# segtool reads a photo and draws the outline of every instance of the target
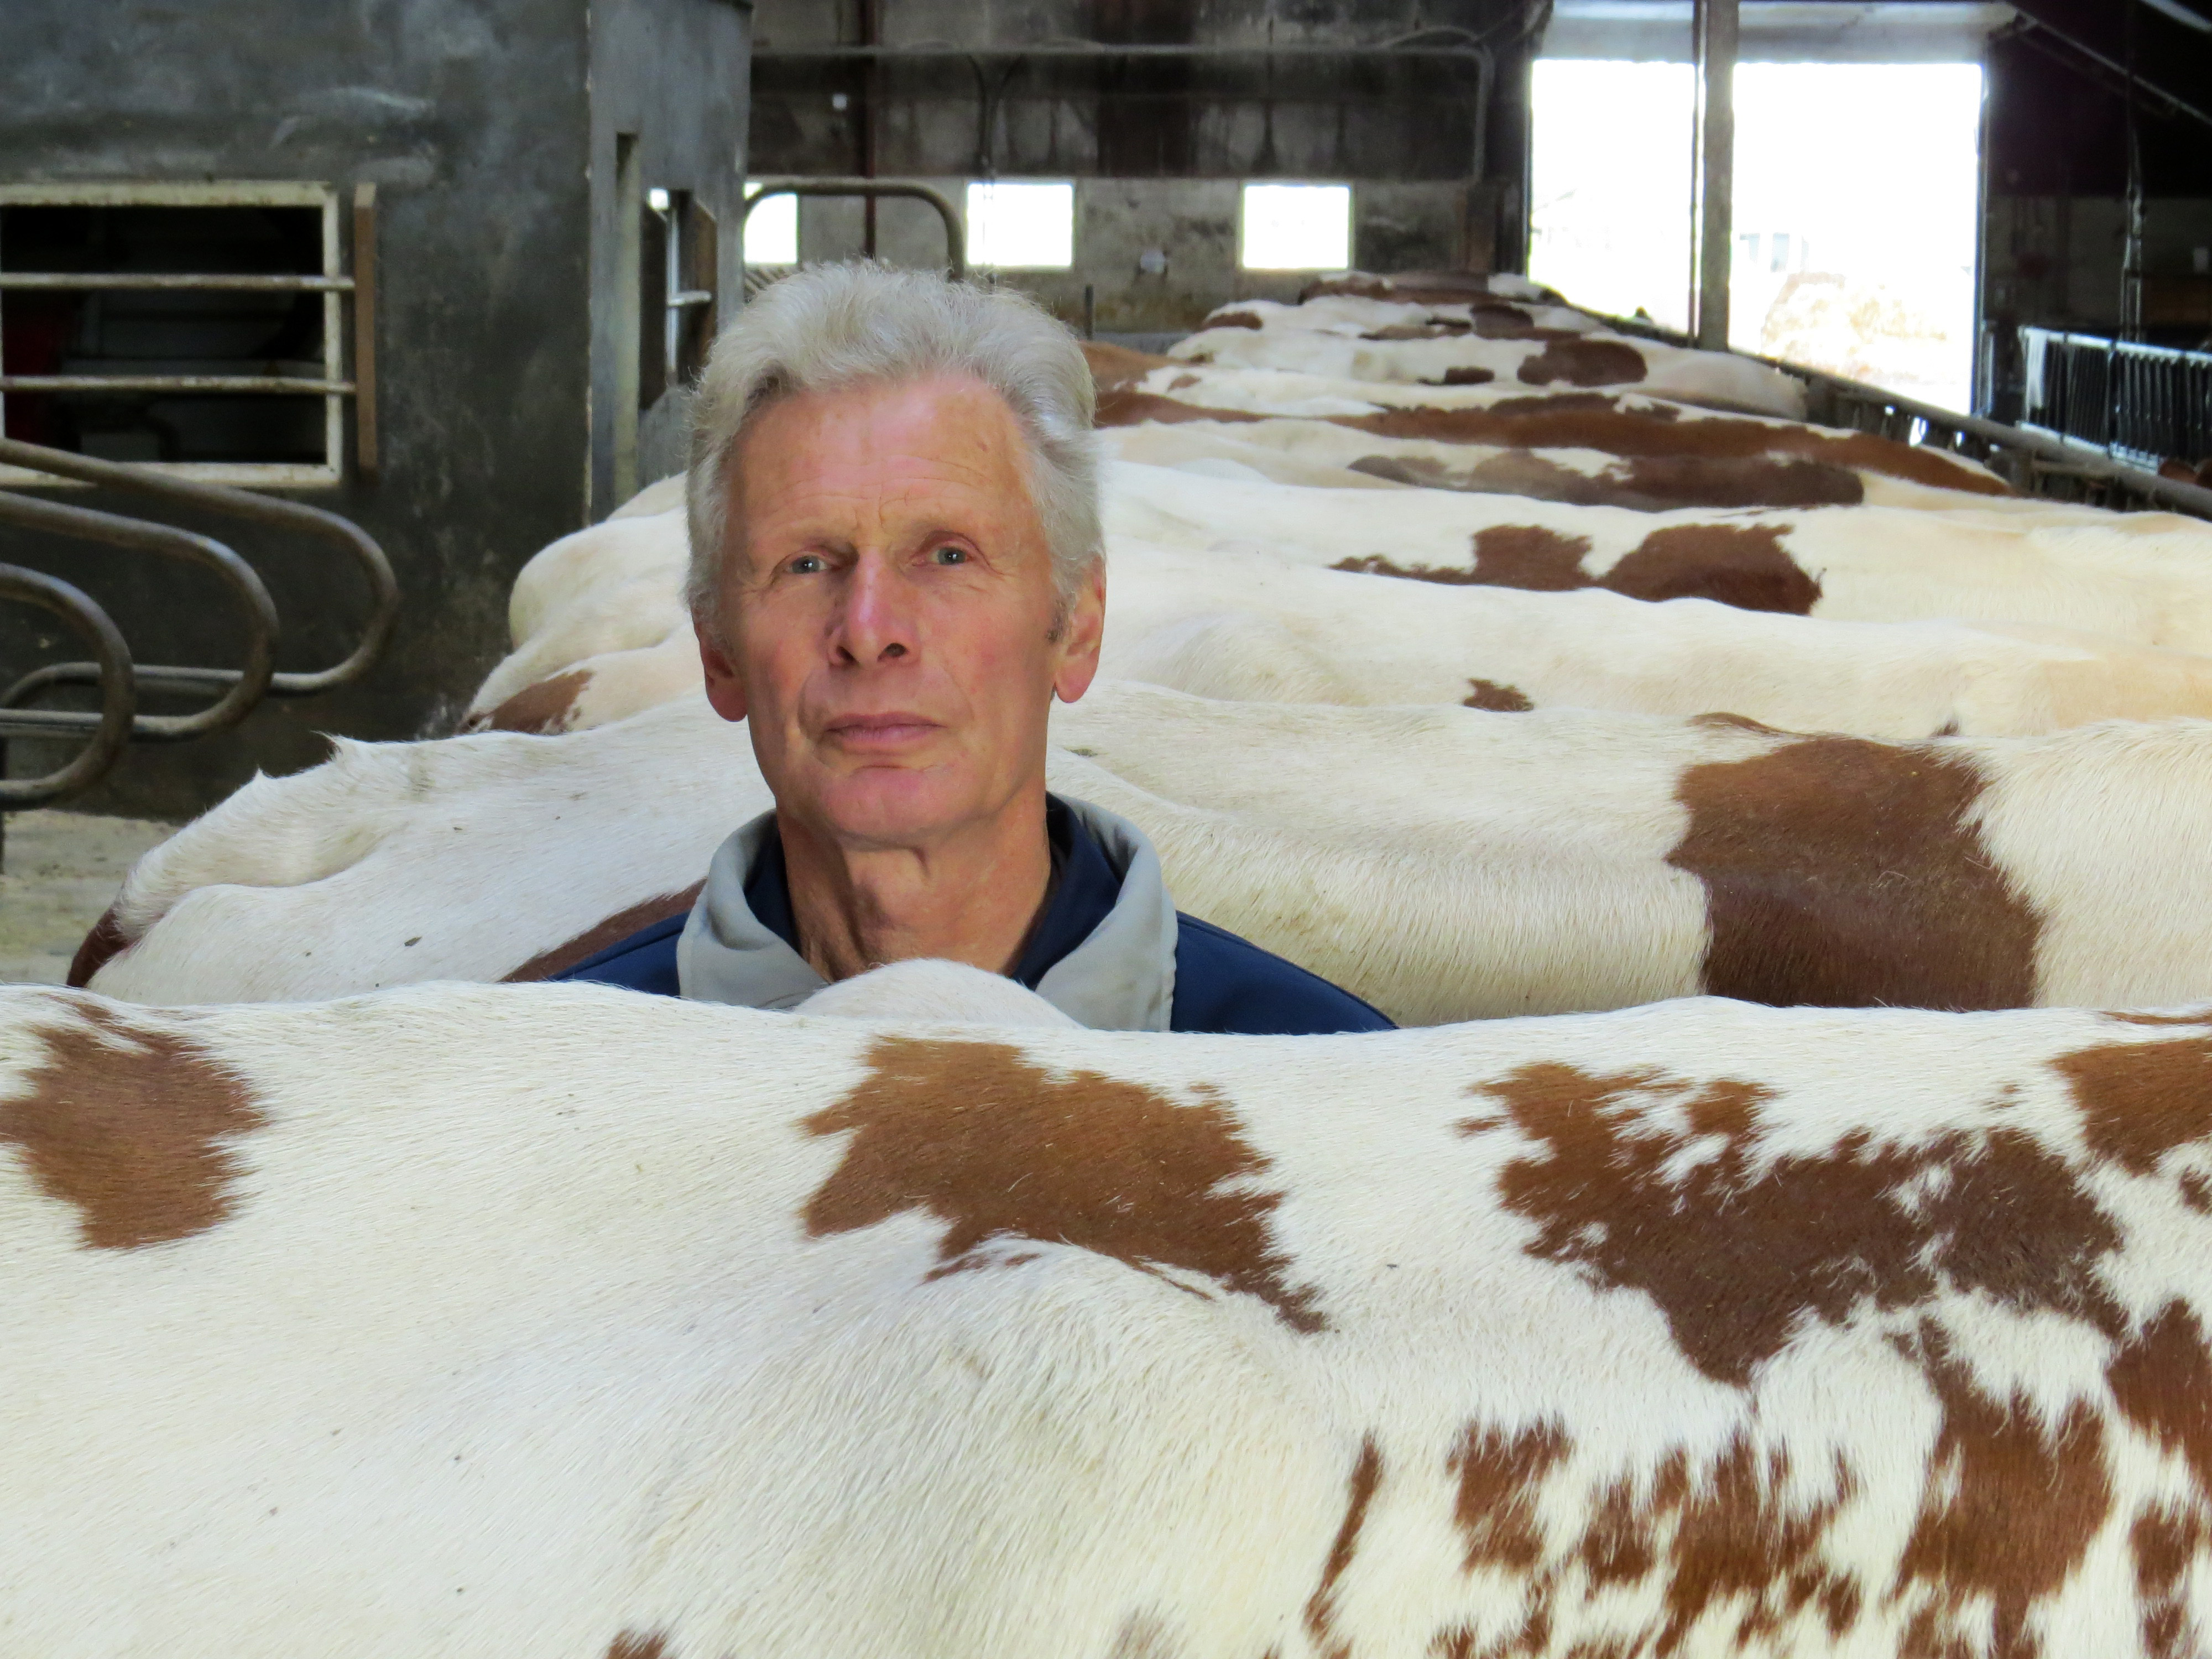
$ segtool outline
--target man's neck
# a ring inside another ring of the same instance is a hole
[[[910,848],[849,849],[780,813],[779,826],[791,904],[802,954],[823,980],[834,982],[890,962],[927,957],[960,961],[998,974],[1011,971],[1046,899],[1052,871],[1042,787],[1018,798],[987,826],[969,825],[943,842]]]

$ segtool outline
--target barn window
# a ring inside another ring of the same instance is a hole
[[[686,191],[654,188],[647,192],[640,247],[641,283],[639,407],[649,409],[670,386],[687,385],[702,371],[716,329],[719,260],[716,218]]]
[[[1000,268],[1066,270],[1073,265],[1073,188],[1072,182],[970,182],[965,194],[969,259],[975,264]]]
[[[744,223],[744,258],[748,268],[791,266],[799,263],[799,199],[795,195],[780,194],[769,198],[750,212]],[[755,183],[746,187],[747,198],[756,195],[762,186]]]
[[[346,311],[356,285],[343,260],[338,193],[320,184],[0,185],[0,411],[8,436],[100,458],[147,463],[190,476],[246,485],[331,485],[343,477],[346,402],[356,392],[344,356]],[[356,238],[372,243],[374,192],[362,191],[354,217]],[[363,472],[374,471],[373,416],[365,414],[358,452]],[[356,375],[368,378],[371,340],[355,341]],[[0,472],[0,483],[48,482],[40,475]]]
[[[1344,184],[1250,184],[1243,186],[1240,263],[1245,270],[1341,270],[1351,264],[1351,189]]]

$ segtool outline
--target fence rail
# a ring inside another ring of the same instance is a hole
[[[2027,382],[2021,425],[2100,449],[2112,457],[2154,470],[2167,460],[2180,460],[2193,467],[2212,459],[2212,352],[2191,351],[2023,325],[2019,331]]]

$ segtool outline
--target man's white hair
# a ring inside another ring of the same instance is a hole
[[[1073,333],[1025,295],[863,262],[810,266],[765,289],[718,338],[694,399],[687,497],[690,551],[685,596],[694,615],[711,627],[719,623],[730,456],[750,422],[781,397],[872,382],[896,383],[947,375],[972,375],[1006,399],[1027,442],[1030,495],[1051,553],[1055,586],[1064,605],[1102,554],[1092,379]]]

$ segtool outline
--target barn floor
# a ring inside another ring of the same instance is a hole
[[[173,831],[168,823],[43,810],[9,813],[4,819],[4,865],[0,866],[0,983],[62,983],[79,941],[111,902],[124,874],[137,857]]]

